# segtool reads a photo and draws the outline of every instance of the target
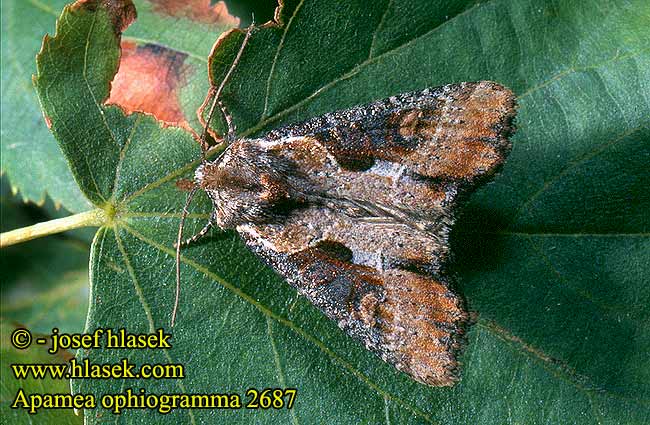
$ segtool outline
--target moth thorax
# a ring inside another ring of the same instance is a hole
[[[252,190],[257,188],[255,182],[248,178],[227,168],[220,167],[219,165],[212,162],[206,162],[198,167],[195,173],[195,178],[198,185],[205,190],[221,190],[225,189],[242,190]]]
[[[205,191],[212,201],[215,209],[218,226],[223,229],[229,229],[245,223],[257,223],[268,222],[274,215],[274,206],[283,193],[281,185],[274,179],[269,179],[265,173],[238,170],[222,164],[206,163],[197,169],[195,176],[197,184]]]

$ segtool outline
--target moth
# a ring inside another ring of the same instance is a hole
[[[205,130],[218,104],[228,126],[227,147],[214,161],[203,160],[194,175],[194,186],[185,203],[177,240],[177,283],[180,279],[180,247],[205,235],[214,224],[221,229],[235,229],[249,247],[339,327],[385,361],[419,382],[433,386],[452,386],[459,378],[459,357],[468,317],[461,298],[454,291],[446,268],[450,255],[448,237],[461,201],[498,170],[510,151],[516,100],[510,90],[492,81],[466,82],[402,94],[276,129],[259,138],[237,139],[232,120],[219,97],[251,34],[249,27],[235,60],[214,95]],[[205,228],[182,244],[182,226],[194,192],[203,189],[213,203],[212,215]]]

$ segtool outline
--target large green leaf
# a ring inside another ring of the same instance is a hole
[[[414,89],[467,80],[492,79],[512,87],[519,97],[518,130],[509,159],[499,178],[474,195],[454,233],[455,269],[477,323],[470,329],[461,382],[453,388],[428,388],[412,381],[354,343],[245,249],[235,234],[221,231],[183,253],[183,286],[179,322],[173,330],[173,350],[143,351],[92,350],[85,353],[95,362],[116,362],[126,355],[135,363],[182,362],[187,369],[183,380],[74,382],[75,392],[114,393],[145,388],[148,393],[244,392],[247,387],[298,387],[295,410],[264,411],[178,410],[163,418],[151,411],[129,410],[118,418],[100,411],[86,411],[90,423],[106,420],[259,423],[566,423],[641,424],[650,421],[650,333],[647,325],[650,294],[646,281],[650,271],[649,207],[650,105],[646,94],[650,92],[650,7],[645,0],[572,2],[495,0],[484,2],[343,2],[334,7],[318,0],[286,3],[280,27],[266,26],[255,33],[223,97],[242,134],[257,134],[281,124]],[[173,241],[184,196],[174,187],[175,179],[191,176],[199,152],[189,132],[162,127],[150,117],[137,114],[125,117],[119,109],[103,106],[120,44],[106,10],[81,7],[65,10],[54,39],[49,39],[40,55],[37,86],[44,110],[82,188],[90,200],[110,213],[111,219],[96,235],[91,254],[91,305],[87,328],[126,326],[130,332],[148,332],[167,325],[173,301]],[[234,33],[220,43],[212,59],[212,77],[217,82],[231,62],[242,34]],[[204,196],[193,207],[186,233],[199,229],[211,210]]]
[[[64,157],[47,127],[40,110],[31,79],[35,71],[34,58],[41,46],[43,34],[53,31],[55,19],[68,0],[7,0],[2,2],[2,118],[1,169],[9,175],[14,192],[20,192],[23,199],[39,203],[44,202],[46,193],[56,202],[71,211],[78,212],[88,209],[90,205],[74,181]],[[123,67],[120,87],[131,89],[135,86],[147,91],[149,96],[143,99],[140,92],[111,98],[127,107],[137,106],[146,112],[158,112],[165,108],[178,108],[175,114],[197,128],[196,110],[201,103],[209,85],[204,76],[208,55],[213,42],[221,33],[237,24],[237,19],[229,15],[223,6],[209,7],[207,2],[186,2],[182,0],[162,1],[138,0],[139,22],[128,30],[123,40],[131,48]],[[123,80],[132,80],[130,85]]]

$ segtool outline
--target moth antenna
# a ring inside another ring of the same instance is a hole
[[[200,141],[202,149],[202,159],[204,162],[206,158],[204,146],[206,146],[207,132],[217,105],[220,104],[219,99],[225,85],[227,83],[240,60],[245,47],[247,44],[254,28],[254,21],[246,30],[245,36],[236,56],[226,74],[215,92],[212,86],[211,91],[215,94],[211,104],[205,126],[201,135]],[[220,105],[225,120],[228,127],[228,134],[234,134],[234,129],[230,115],[225,112],[225,107]]]
[[[175,300],[170,322],[170,326],[173,328],[175,321],[179,304],[180,294],[180,255],[182,235],[185,219],[188,213],[189,206],[199,186],[195,186],[188,194],[182,213],[177,237],[175,261],[176,267],[176,287]]]
[[[232,117],[229,113],[223,102],[219,101],[218,104],[220,108],[226,122],[228,128],[228,132],[226,138],[226,143],[230,144],[236,137],[236,127],[233,122]]]
[[[254,18],[253,21],[246,31],[244,39],[233,62],[227,72],[216,91],[211,87],[210,91],[213,97],[206,121],[200,139],[202,163],[206,161],[206,150],[208,129],[218,103],[228,127],[227,141],[233,137],[235,129],[231,118],[219,100],[222,91],[225,85],[231,77],[233,71],[240,60],[244,49],[248,42],[254,28]],[[180,252],[182,244],[182,235],[185,219],[188,213],[188,209],[193,197],[199,186],[194,186],[188,194],[181,218],[175,247],[176,249],[175,261],[176,265],[176,289],[175,300],[170,323],[172,328],[174,325],[179,305],[180,293]],[[210,228],[206,226],[204,230]],[[204,234],[203,230],[199,234]]]

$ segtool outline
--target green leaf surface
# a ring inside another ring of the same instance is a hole
[[[68,0],[7,0],[2,2],[2,79],[1,170],[10,177],[13,191],[20,192],[23,200],[43,204],[47,193],[57,205],[62,205],[70,211],[77,212],[89,209],[90,205],[75,182],[63,154],[45,123],[31,79],[36,72],[34,58],[41,46],[43,33],[53,33],[55,20]],[[214,42],[219,35],[237,24],[237,19],[227,14],[226,9],[203,7],[202,2],[138,0],[137,4],[139,18],[138,23],[127,30],[123,40],[134,48],[131,70],[126,78],[140,77],[134,84],[150,92],[150,99],[156,99],[155,89],[160,90],[157,99],[166,98],[166,104],[176,106],[191,127],[201,128],[195,114],[209,86],[205,76],[207,57]],[[151,112],[157,108],[154,102],[145,100],[136,103],[142,111]],[[153,86],[142,83],[151,80],[163,82]],[[76,125],[83,126],[83,121],[75,118]]]
[[[423,1],[344,2],[332,7],[318,0],[285,3],[281,27],[265,26],[254,35],[223,97],[241,134],[257,134],[280,125],[398,93],[453,82],[490,79],[511,87],[519,97],[518,131],[513,140],[513,150],[500,176],[473,196],[454,232],[455,268],[459,285],[478,321],[469,331],[461,382],[453,388],[431,388],[419,385],[358,346],[248,251],[234,233],[214,231],[208,239],[183,251],[183,287],[178,324],[173,328],[173,350],[129,351],[127,355],[134,363],[184,363],[187,377],[177,380],[75,382],[75,392],[114,393],[145,388],[148,393],[244,393],[248,387],[298,387],[294,410],[177,410],[162,418],[154,411],[129,410],[117,418],[102,411],[86,411],[88,421],[159,422],[297,423],[572,424],[642,424],[650,421],[650,330],[648,325],[650,290],[646,283],[650,271],[649,188],[650,130],[650,5],[645,1],[537,1],[435,2]],[[38,91],[56,137],[69,158],[82,190],[95,204],[115,213],[112,221],[97,233],[91,252],[91,306],[86,329],[127,327],[130,332],[150,332],[167,325],[173,302],[174,278],[173,243],[184,196],[173,185],[178,178],[191,176],[200,154],[189,132],[160,126],[150,117],[137,114],[125,117],[119,109],[102,106],[119,44],[105,9],[65,11],[55,36],[39,56]],[[243,35],[235,32],[221,41],[212,58],[212,78],[217,82],[233,59]],[[191,209],[186,234],[198,230],[210,213],[208,200],[201,195]],[[118,362],[125,351],[95,350],[85,353],[95,362]],[[85,131],[66,124],[82,111]]]

